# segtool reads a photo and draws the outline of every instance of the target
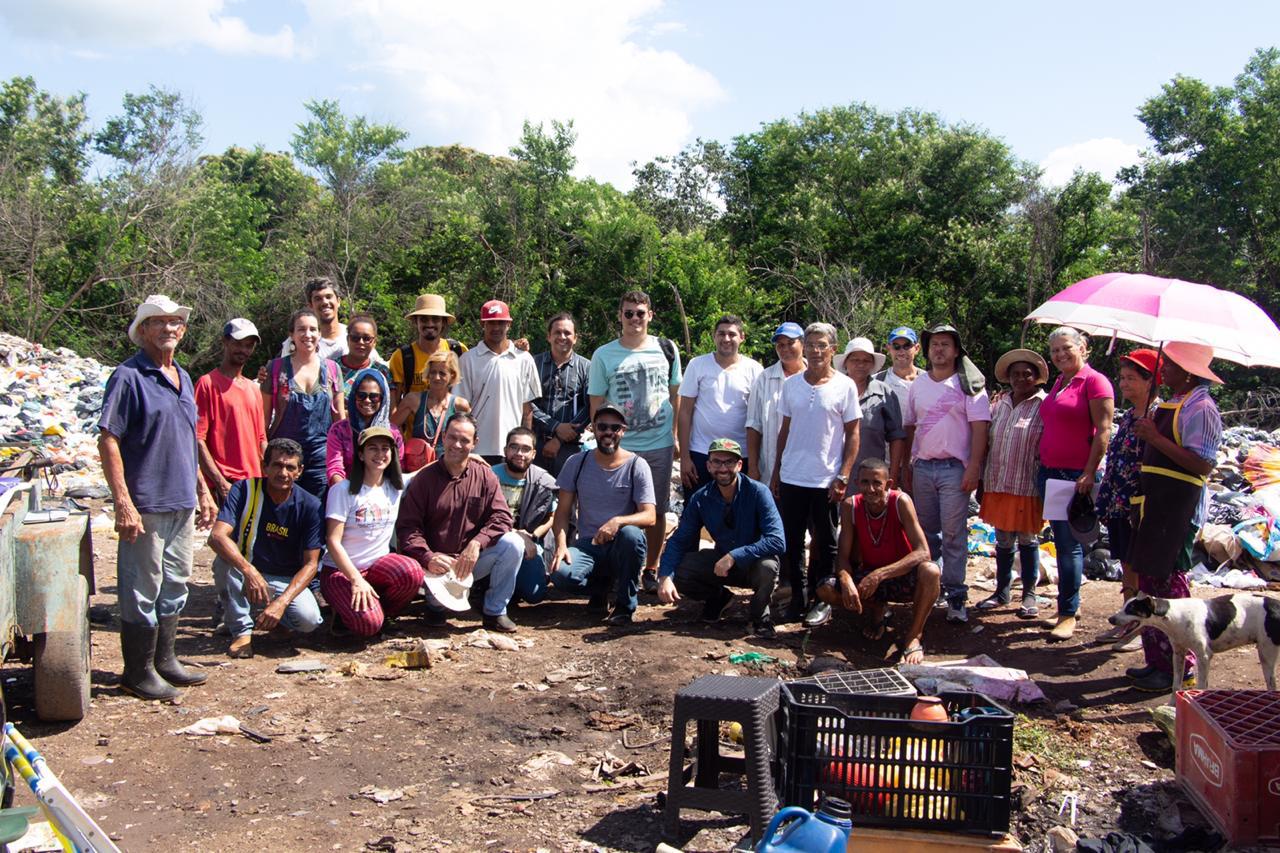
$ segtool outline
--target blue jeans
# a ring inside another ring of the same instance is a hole
[[[487,616],[504,615],[515,590],[517,576],[523,559],[524,541],[516,532],[508,532],[480,552],[471,574],[476,581],[488,577],[490,582],[484,598],[483,613]],[[425,596],[429,607],[438,611],[444,609],[428,591]]]
[[[551,576],[551,582],[556,588],[572,592],[602,593],[608,590],[611,580],[615,587],[615,611],[621,613],[633,614],[638,605],[639,578],[645,562],[647,547],[644,530],[628,524],[620,528],[612,541],[602,545],[593,544],[589,538],[580,538],[569,550],[570,562],[560,565]]]
[[[121,620],[128,623],[157,627],[157,618],[177,615],[184,609],[188,594],[187,583],[191,575],[195,509],[141,514],[144,532],[132,543],[119,540],[117,564],[118,598]]]
[[[950,605],[961,605],[967,602],[968,505],[969,495],[962,487],[965,465],[959,459],[917,459],[913,464],[911,494],[933,561],[940,564],[942,592]]]
[[[1068,520],[1050,521],[1055,548],[1058,571],[1058,588],[1057,611],[1059,617],[1077,615],[1080,602],[1079,592],[1082,581],[1084,557],[1083,547],[1073,535]],[[1037,486],[1043,500],[1046,483],[1048,479],[1077,480],[1083,473],[1082,469],[1047,468],[1041,465],[1037,477]]]
[[[232,638],[251,634],[255,623],[252,613],[252,607],[245,590],[244,576],[239,570],[219,558],[215,558],[213,565],[215,582],[224,611],[224,622]],[[311,589],[307,588],[301,591],[286,608],[280,624],[296,633],[312,633],[323,623],[318,603]],[[292,576],[264,574],[263,578],[269,589],[273,600],[282,594],[292,581]]]
[[[544,600],[549,589],[549,580],[546,570],[546,562],[542,547],[538,545],[538,553],[531,557],[524,558],[519,568],[517,576],[514,596],[513,600],[522,601],[532,604],[537,604]]]

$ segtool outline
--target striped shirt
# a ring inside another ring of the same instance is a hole
[[[1039,445],[1043,427],[1039,407],[1047,395],[1041,390],[1015,406],[1011,394],[1004,394],[993,407],[990,436],[990,450],[987,457],[984,479],[984,490],[989,493],[999,493],[1024,496],[1038,496],[1036,477],[1039,464]]]
[[[1210,394],[1208,384],[1200,384],[1181,397],[1175,396],[1169,402],[1182,404],[1175,423],[1180,445],[1206,460],[1216,464],[1218,451],[1222,438],[1222,423],[1218,407]],[[1202,491],[1202,498],[1191,521],[1197,527],[1202,526],[1207,513],[1208,491],[1206,486]]]

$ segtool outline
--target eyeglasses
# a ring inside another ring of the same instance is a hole
[[[598,433],[615,433],[624,431],[626,429],[625,425],[616,423],[598,423],[594,425],[594,431]]]
[[[892,343],[891,348],[895,350],[906,350],[910,349],[916,345],[909,342],[907,343]]]
[[[349,334],[347,340],[358,343],[371,343],[376,339],[371,335],[363,335]]]
[[[380,403],[384,396],[378,392],[371,392],[357,391],[354,398],[358,401],[368,401],[376,403]]]
[[[626,309],[622,311],[623,316],[627,319],[642,318],[646,317],[648,313],[648,309]]]
[[[161,326],[167,329],[177,329],[185,327],[187,325],[186,321],[176,318],[149,318],[146,322],[152,326]]]
[[[823,352],[834,348],[828,343],[823,342],[821,343],[805,342],[803,349],[816,352]]]

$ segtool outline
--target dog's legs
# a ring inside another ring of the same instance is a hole
[[[1275,668],[1280,647],[1259,642],[1257,646],[1259,660],[1262,667],[1264,680],[1268,691],[1275,691]]]
[[[1179,646],[1175,643],[1171,643],[1172,647],[1172,671],[1173,675],[1172,679],[1169,704],[1172,705],[1176,703],[1176,695],[1182,684],[1185,673],[1185,665],[1186,649]]]
[[[1208,689],[1209,685],[1209,680],[1210,660],[1213,653],[1207,649],[1203,651],[1196,651],[1196,689]]]

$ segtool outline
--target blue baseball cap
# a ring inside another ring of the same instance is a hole
[[[919,343],[919,339],[915,330],[906,326],[900,326],[891,330],[886,341],[891,344],[896,338],[904,338],[908,340],[913,344]]]
[[[797,339],[804,338],[804,333],[803,328],[797,323],[789,321],[781,324],[775,331],[772,337],[774,341],[780,336],[784,336]]]

